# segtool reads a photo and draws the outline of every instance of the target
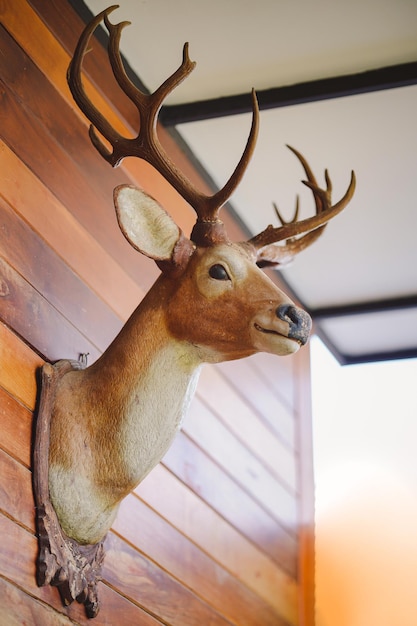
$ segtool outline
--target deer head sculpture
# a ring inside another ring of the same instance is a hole
[[[107,16],[115,7],[111,7],[95,17],[82,34],[69,69],[68,81],[76,102],[91,122],[90,138],[101,155],[115,167],[125,156],[136,156],[152,164],[195,210],[198,219],[188,239],[156,200],[134,186],[122,185],[113,191],[119,227],[134,248],[156,261],[162,273],[106,352],[90,367],[67,361],[45,365],[35,447],[35,486],[40,544],[38,583],[58,585],[66,604],[75,599],[85,603],[88,616],[96,616],[98,609],[96,583],[103,556],[103,540],[115,517],[120,502],[160,461],[176,435],[196,385],[200,365],[245,357],[262,350],[276,355],[291,355],[307,342],[312,322],[258,267],[283,265],[318,238],[328,221],[344,208],[353,195],[355,184],[354,174],[344,197],[332,206],[330,180],[326,172],[326,189],[320,189],[305,159],[292,148],[303,167],[315,201],[316,215],[298,222],[297,213],[291,222],[268,228],[245,242],[231,243],[218,213],[241,180],[255,146],[259,116],[254,92],[252,125],[244,153],[226,185],[211,197],[199,193],[177,169],[162,149],[156,133],[157,116],[165,97],[194,69],[185,44],[181,66],[153,94],[145,95],[131,83],[124,70],[119,51],[120,34],[125,23],[113,25]],[[109,33],[109,57],[117,82],[138,108],[141,126],[137,138],[127,139],[114,130],[85,94],[81,79],[81,63],[91,35],[103,18]],[[96,128],[111,146],[109,151],[96,132]]]

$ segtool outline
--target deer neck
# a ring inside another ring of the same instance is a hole
[[[136,486],[161,459],[168,449],[180,426],[194,393],[202,360],[197,349],[188,343],[177,339],[170,334],[165,323],[165,309],[169,291],[159,285],[152,289],[105,353],[88,371],[88,384],[109,397],[104,413],[106,431],[113,429],[113,437],[119,443],[121,482],[125,487],[126,493]],[[116,416],[113,406],[118,411]]]
[[[58,389],[51,426],[49,485],[52,500],[64,531],[71,537],[82,543],[93,543],[105,534],[113,521],[119,502],[136,486],[163,457],[179,429],[197,383],[201,360],[195,348],[173,337],[166,328],[164,309],[167,292],[154,286],[113,342],[99,360],[86,369],[70,372],[64,376]]]

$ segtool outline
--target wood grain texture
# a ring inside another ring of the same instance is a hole
[[[238,387],[240,395],[259,417],[266,427],[280,439],[283,446],[289,448],[292,454],[296,442],[295,423],[292,404],[288,404],[286,386],[288,378],[292,378],[293,359],[289,358],[275,359],[271,360],[269,367],[271,371],[269,377],[262,364],[262,355],[256,353],[253,357],[235,362],[228,362],[222,363],[217,366],[222,376],[226,378],[233,386]],[[239,384],[240,382],[247,381],[247,384]]]
[[[70,624],[91,624],[91,620],[86,619],[82,606],[74,604],[67,608],[62,607],[57,591],[50,587],[37,587],[35,575],[35,561],[37,550],[37,542],[34,536],[12,520],[0,513],[0,532],[3,537],[7,537],[7,542],[2,542],[0,550],[0,580],[5,579],[26,592],[32,598],[40,601],[46,606],[50,607],[59,613],[68,615]],[[123,618],[123,624],[147,626],[157,626],[161,621],[149,615],[138,606],[118,594],[105,584],[101,584],[101,596],[106,605],[106,613],[98,615],[94,622],[95,625],[107,625],[118,624]],[[19,611],[14,617],[18,624],[24,624],[21,613]]]
[[[31,99],[27,99],[22,103],[20,95],[7,83],[2,83],[2,121],[8,120],[3,129],[3,139],[12,150],[19,153],[19,157],[69,210],[80,223],[105,249],[110,250],[129,275],[140,281],[140,256],[128,244],[117,228],[112,199],[114,185],[129,182],[120,171],[111,169],[103,162],[100,176],[88,173],[88,158],[82,171],[73,159],[73,155],[66,150],[62,136],[69,136],[72,142],[79,146],[77,162],[82,162],[85,157],[82,147],[91,154],[93,148],[87,143],[89,137],[81,134],[77,140],[76,129],[84,128],[70,108],[59,96],[52,86],[26,56],[16,57],[16,47],[11,44],[6,32],[1,30],[1,44],[6,46],[7,57],[6,67],[10,65],[18,78],[23,72],[36,75],[33,81],[37,88],[30,91]],[[48,108],[52,119],[47,121],[51,123],[56,122],[53,136],[45,126],[45,120],[37,113],[43,107]],[[69,126],[58,136],[59,131],[58,120],[68,118]],[[4,68],[0,66],[0,71],[4,73]],[[71,185],[63,182],[71,180]]]
[[[261,507],[208,457],[203,453],[184,435],[180,433],[163,460],[164,464],[207,503],[237,528],[248,538],[253,541],[275,560],[279,563],[282,553],[286,551],[287,539],[293,534],[270,514]]]
[[[196,399],[192,413],[189,415],[183,430],[193,441],[206,451],[210,458],[214,461],[266,510],[279,520],[288,520],[291,525],[295,524],[296,514],[296,497],[293,489],[279,480],[252,454],[248,450],[220,421],[212,417],[212,413],[201,403]]]
[[[36,373],[39,367],[43,365],[43,360],[37,355],[31,349],[3,324],[0,322],[0,385],[8,392],[23,403],[27,407],[32,410],[34,409],[37,395],[37,382]]]
[[[238,368],[234,373],[232,368],[229,375],[224,383],[219,383],[223,391],[221,401],[226,403],[227,399],[236,406],[236,409],[243,408],[229,419],[221,420],[224,426],[223,433],[226,438],[226,431],[231,432],[243,445],[251,450],[253,455],[275,476],[283,482],[290,492],[297,492],[297,482],[295,456],[293,450],[282,439],[277,433],[275,429],[271,429],[264,419],[265,413],[257,410],[245,400],[247,394],[242,392],[242,388],[250,387],[253,379],[253,370],[251,361],[247,359],[240,362],[250,365],[244,368]],[[209,412],[213,415],[224,414],[215,407],[215,402],[209,402],[208,394],[204,391],[199,394],[195,404],[191,407],[190,416]],[[272,402],[268,410],[274,415],[275,423],[277,427],[289,421],[288,410],[278,402]],[[222,366],[217,366],[211,371],[203,373],[203,380],[209,379],[215,382],[224,380]],[[185,425],[195,429],[200,425],[190,418]],[[255,399],[265,391],[255,387],[253,395]]]
[[[297,546],[294,539],[288,538],[285,552],[281,559],[281,567],[277,567],[275,562],[266,554],[215,511],[207,506],[195,493],[161,464],[134,490],[147,504],[203,550],[240,580],[279,610],[281,606],[280,590],[292,587],[294,593],[298,592],[295,580],[297,572]]]
[[[15,330],[19,335],[25,338],[43,358],[53,361],[59,360],[60,356],[64,355],[77,361],[82,354],[88,354],[91,361],[95,361],[101,352],[95,346],[51,306],[49,302],[34,289],[13,269],[0,257],[0,282],[1,286],[0,305],[0,319]]]
[[[20,626],[23,624],[41,624],[44,626],[67,626],[72,622],[66,617],[51,609],[51,607],[33,599],[33,598],[4,579],[0,578],[0,622],[1,626]]]
[[[0,142],[0,166],[3,178],[0,193],[8,204],[49,245],[68,266],[114,310],[123,321],[127,318],[143,297],[143,291],[120,267],[111,256],[79,223],[18,157],[4,142]],[[102,271],[97,271],[98,266]]]
[[[13,457],[19,460],[22,464],[28,468],[30,467],[31,457],[32,415],[32,411],[25,407],[0,386],[0,422],[3,426],[0,430],[0,447]]]
[[[274,610],[271,603],[263,601],[179,532],[146,506],[132,494],[123,501],[120,514],[114,526],[115,530],[143,552],[149,555],[160,567],[169,572],[219,612],[225,615],[233,622],[242,626],[259,623],[270,625],[278,624],[285,618],[293,619],[294,589],[289,580],[285,591],[280,590],[280,605],[278,613]],[[159,537],[160,541],[155,541],[155,537]]]
[[[65,263],[59,255],[46,246],[44,241],[24,222],[4,200],[0,198],[0,220],[1,226],[0,255],[21,276],[75,326],[99,349],[104,350],[120,329],[122,325],[121,320],[103,302]]]

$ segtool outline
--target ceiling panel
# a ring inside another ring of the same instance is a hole
[[[401,309],[369,314],[360,314],[327,319],[321,321],[320,326],[328,339],[344,356],[348,362],[355,361],[365,355],[373,355],[376,359],[381,352],[385,355],[393,353],[399,354],[417,353],[417,308]]]
[[[172,96],[169,103],[181,103],[245,92],[252,88],[261,89],[350,73],[416,60],[417,3],[413,0],[307,0],[256,0],[174,0],[118,0],[119,9],[113,13],[113,22],[129,20],[133,24],[125,29],[121,46],[127,60],[148,88],[153,91],[179,63],[183,44],[190,42],[190,57],[198,63],[198,67]],[[86,0],[85,4],[96,15],[111,3],[101,0]]]

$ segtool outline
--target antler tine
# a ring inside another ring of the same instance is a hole
[[[214,242],[227,239],[224,229],[223,223],[219,220],[218,215],[219,211],[235,190],[242,179],[254,151],[259,129],[259,108],[255,90],[253,88],[252,93],[252,119],[251,128],[243,154],[234,171],[225,185],[217,192],[212,196],[205,196],[200,203],[199,210],[197,211],[198,219],[193,229],[191,236],[192,240],[201,245],[209,245]]]
[[[258,255],[257,264],[259,267],[278,266],[281,268],[291,263],[293,259],[296,255],[316,241],[325,229],[327,224],[326,224],[310,232],[299,238],[293,237],[287,239],[285,245],[269,245],[261,250]],[[283,226],[290,224],[296,223],[298,219],[300,203],[299,202],[299,197],[297,194],[296,201],[296,206],[294,215],[292,219],[288,221],[284,219],[275,203],[273,205],[276,215]]]
[[[298,219],[300,203],[299,205],[299,197],[297,194],[296,199],[296,203],[294,215],[292,219],[290,220],[285,220],[280,212],[276,203],[273,203],[273,207],[276,215],[282,225],[286,225],[291,223],[295,223]]]
[[[93,33],[104,17],[107,18],[108,14],[117,8],[119,5],[113,5],[108,8],[97,15],[85,28],[78,42],[67,72],[67,79],[69,87],[78,106],[92,123],[89,133],[93,143],[103,157],[114,165],[112,161],[112,155],[104,145],[98,138],[94,131],[94,127],[98,129],[103,136],[108,140],[111,145],[115,145],[120,140],[120,136],[112,127],[91,101],[85,92],[81,78],[81,70],[83,58],[87,51],[87,46]]]
[[[125,71],[119,49],[121,31],[128,22],[112,25],[107,17],[118,5],[113,5],[95,17],[86,27],[80,39],[68,71],[68,81],[75,100],[83,112],[92,123],[90,127],[90,137],[94,145],[103,157],[114,166],[118,165],[125,156],[135,156],[146,160],[160,172],[165,178],[194,209],[197,215],[197,223],[192,235],[194,242],[209,245],[214,241],[227,239],[222,222],[218,218],[218,212],[233,192],[241,180],[253,153],[258,133],[259,113],[255,91],[252,92],[252,106],[253,112],[251,129],[244,152],[232,175],[223,187],[211,196],[199,192],[171,161],[157,138],[157,115],[167,95],[183,81],[195,67],[195,62],[190,61],[187,42],[184,46],[182,62],[179,68],[170,76],[151,94],[142,93],[130,80]],[[82,60],[91,36],[103,18],[109,33],[109,58],[115,78],[122,89],[134,103],[140,115],[140,127],[137,138],[125,138],[115,131],[86,95],[81,80]],[[96,129],[111,144],[111,151],[106,147],[96,133]]]
[[[308,247],[320,237],[327,225],[326,224],[298,238],[291,238],[286,241],[285,245],[279,245],[271,244],[259,250],[257,257],[257,265],[260,267],[274,267],[279,266],[279,268],[290,264],[296,255]]]
[[[259,109],[256,92],[253,88],[251,93],[252,101],[252,119],[251,128],[245,148],[241,158],[233,173],[223,188],[210,198],[210,203],[214,208],[221,207],[227,201],[240,182],[246,170],[255,149],[259,128]]]
[[[249,242],[255,249],[260,251],[264,247],[284,240],[288,240],[308,232],[318,230],[321,234],[327,222],[341,212],[351,199],[354,193],[356,184],[356,180],[354,172],[352,170],[350,184],[345,194],[337,203],[332,206],[331,201],[332,184],[329,176],[327,170],[325,171],[326,189],[321,189],[318,185],[310,167],[304,157],[296,150],[292,147],[288,146],[293,153],[297,156],[303,166],[308,180],[302,182],[312,190],[315,202],[316,212],[315,216],[298,221],[292,221],[276,228],[270,225],[263,231],[249,240]],[[301,242],[304,238],[306,240],[298,244],[303,248],[310,244],[312,238],[306,235],[302,238],[293,243]],[[258,253],[259,262],[262,262],[262,258],[266,255],[266,251]],[[280,246],[281,249],[287,248],[289,252],[288,243],[287,246]],[[295,246],[291,244],[291,249],[295,251]],[[273,263],[270,257],[268,263]],[[268,257],[272,256],[269,251]],[[279,246],[274,246],[275,250]]]

